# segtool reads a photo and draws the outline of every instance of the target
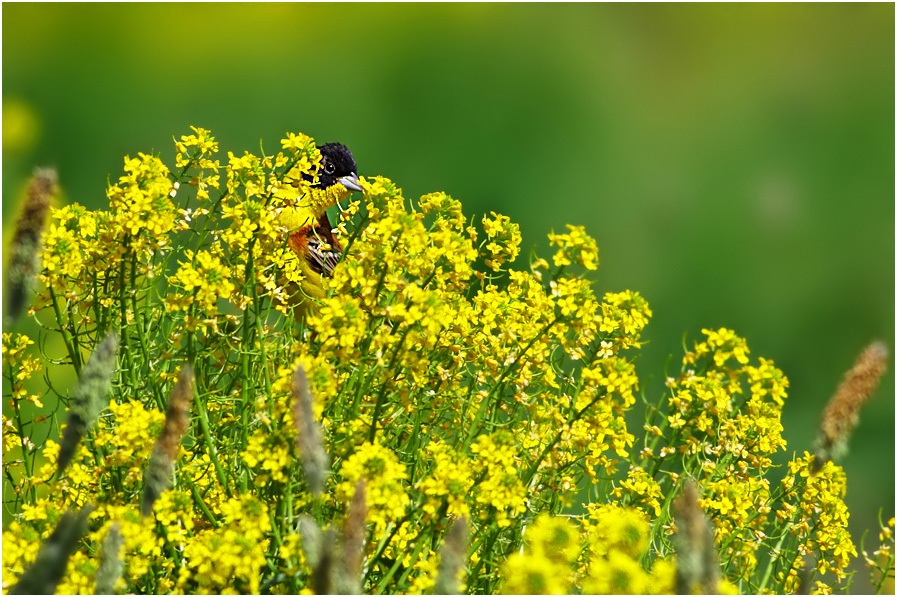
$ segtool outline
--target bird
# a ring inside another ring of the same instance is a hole
[[[320,277],[330,277],[342,254],[342,248],[333,231],[333,227],[325,210],[348,197],[353,191],[364,192],[358,178],[356,161],[351,151],[344,144],[333,142],[317,146],[321,156],[321,166],[316,180],[310,174],[303,174],[303,178],[309,183],[309,197],[300,200],[299,226],[288,235],[288,246],[300,258],[300,270],[303,275],[301,289],[294,294],[294,300],[300,308],[300,312],[306,313],[314,308],[307,298],[320,299],[324,297],[325,291]]]

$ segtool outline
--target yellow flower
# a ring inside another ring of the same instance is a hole
[[[553,257],[554,265],[561,267],[576,263],[584,267],[588,270],[596,270],[598,265],[598,250],[596,241],[586,234],[584,227],[567,224],[569,232],[565,234],[550,233],[548,237],[551,245],[558,248]]]
[[[409,477],[404,466],[392,451],[378,443],[365,442],[343,463],[339,473],[343,480],[337,485],[336,494],[339,501],[346,503],[353,498],[358,479],[365,479],[365,494],[367,510],[367,520],[375,525],[375,537],[385,532],[387,526],[403,517],[410,501],[405,484]]]
[[[588,577],[583,584],[583,592],[595,594],[643,594],[648,593],[651,580],[649,575],[632,556],[617,550],[611,550],[606,557],[596,557],[592,559]]]
[[[51,223],[48,230],[43,237],[43,249],[41,259],[43,266],[47,273],[45,279],[55,286],[62,288],[62,278],[67,277],[78,278],[85,260],[84,248],[79,235],[64,224]],[[65,210],[51,210],[51,216],[55,218],[65,218]]]
[[[232,271],[219,258],[206,250],[201,250],[194,254],[193,251],[187,250],[185,254],[187,261],[182,262],[174,275],[169,278],[170,283],[183,290],[183,294],[173,293],[166,297],[166,308],[169,312],[190,311],[193,306],[200,310],[192,314],[192,319],[188,321],[188,328],[194,329],[200,320],[214,319],[218,312],[218,301],[222,298],[231,298],[236,287],[231,280]]]
[[[619,486],[612,491],[613,495],[619,499],[625,496],[634,504],[640,506],[643,511],[652,513],[655,517],[661,514],[661,505],[663,498],[661,489],[657,482],[643,469],[638,466],[630,466],[627,478],[619,482]]]
[[[485,247],[489,255],[484,263],[494,271],[499,271],[506,262],[513,262],[519,254],[522,240],[518,224],[511,222],[509,217],[491,211],[489,216],[483,216],[482,221],[488,240]]]
[[[457,453],[446,443],[441,441],[431,441],[426,450],[433,464],[431,474],[424,478],[418,485],[419,489],[427,496],[427,500],[423,507],[425,513],[434,516],[442,509],[443,503],[447,504],[446,517],[470,517],[470,512],[467,500],[470,490],[474,483],[474,478],[470,463],[465,456]]]
[[[159,242],[175,227],[176,211],[169,195],[173,188],[173,184],[169,177],[169,170],[158,157],[139,153],[137,158],[125,157],[124,175],[120,177],[118,183],[109,187],[107,191],[115,229],[122,235],[136,236],[144,232],[140,239],[133,240],[135,248],[145,245],[152,248],[160,246]]]
[[[477,457],[472,461],[477,478],[483,478],[474,488],[475,501],[479,506],[487,508],[480,515],[481,519],[493,513],[500,528],[511,526],[512,519],[525,512],[526,489],[521,481],[517,466],[519,458],[514,437],[508,431],[499,431],[489,435],[480,436],[471,446],[471,452]]]
[[[526,528],[524,537],[526,546],[532,554],[542,555],[563,567],[569,567],[574,563],[582,550],[578,529],[567,517],[553,516],[543,513],[536,518],[532,525]]]
[[[190,126],[194,133],[190,135],[182,135],[180,141],[175,143],[176,154],[176,166],[181,168],[191,164],[199,168],[217,167],[217,162],[212,162],[207,158],[218,151],[218,143],[208,130],[200,127]]]
[[[627,554],[634,559],[640,557],[647,548],[649,540],[649,519],[645,513],[637,509],[613,505],[594,503],[588,505],[588,517],[585,528],[588,533],[592,555],[604,556],[614,550]]]
[[[572,572],[564,566],[560,566],[549,558],[543,553],[535,554],[523,552],[511,554],[503,564],[501,572],[502,581],[500,590],[501,594],[540,594],[544,595],[555,594],[570,594],[572,590]]]
[[[143,469],[164,422],[165,414],[157,410],[147,410],[142,403],[136,401],[123,403],[112,401],[109,406],[109,411],[114,415],[112,419],[105,418],[101,420],[95,439],[96,446],[101,447],[107,454],[102,466],[107,470],[117,469],[117,475],[126,474],[119,480],[123,487],[132,487],[136,490],[143,485]]]
[[[250,468],[256,469],[259,474],[254,481],[260,486],[272,481],[283,483],[288,482],[289,468],[293,458],[289,447],[281,441],[280,437],[264,429],[259,429],[250,436],[248,446],[241,454],[244,461]]]
[[[183,552],[184,564],[188,568],[199,592],[216,593],[236,590],[259,594],[261,573],[267,564],[266,556],[269,540],[268,535],[271,525],[265,504],[250,494],[230,499],[221,504],[222,523],[219,528],[200,531],[185,547]]]

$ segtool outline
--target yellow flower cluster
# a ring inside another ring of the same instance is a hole
[[[557,248],[552,258],[554,266],[563,267],[575,263],[589,270],[596,270],[598,266],[598,251],[596,241],[587,235],[583,226],[567,225],[569,232],[560,234],[550,233],[548,237],[551,245]]]
[[[486,265],[496,272],[500,270],[505,263],[514,261],[519,254],[522,240],[518,224],[511,222],[510,218],[490,211],[491,216],[483,216],[482,220],[483,228],[488,239],[485,246],[489,254],[485,261]]]
[[[263,486],[272,481],[283,483],[288,480],[289,466],[293,460],[293,456],[287,446],[276,437],[263,429],[259,429],[250,436],[248,446],[240,455],[247,466],[255,470],[259,474],[254,478],[257,485]]]
[[[693,351],[686,354],[684,362],[693,364],[701,357],[712,356],[715,367],[722,368],[730,358],[734,358],[741,365],[747,364],[749,351],[745,340],[737,336],[733,331],[726,328],[721,328],[717,330],[702,329],[702,333],[706,335],[706,340],[696,343]]]
[[[745,341],[724,328],[717,331],[704,330],[706,341],[696,343],[694,351],[687,353],[683,361],[686,371],[680,378],[667,380],[673,396],[668,400],[673,413],[667,417],[669,427],[683,440],[677,450],[691,456],[709,455],[715,457],[701,462],[702,467],[713,471],[716,460],[725,460],[727,472],[744,473],[748,466],[761,470],[767,469],[771,463],[769,456],[785,447],[780,419],[788,381],[770,360],[761,359],[759,367],[750,365]],[[744,385],[750,388],[749,396],[744,398]],[[735,359],[736,365],[728,366],[731,359]]]
[[[659,516],[661,512],[661,506],[664,497],[660,486],[641,466],[631,466],[625,479],[621,480],[612,493],[619,501],[625,497],[626,503],[631,504],[654,516]]]
[[[71,464],[60,479],[54,480],[60,446],[55,440],[48,440],[41,451],[45,462],[31,479],[29,484],[57,495],[58,504],[69,507],[81,507],[98,499],[112,503],[122,503],[139,496],[142,489],[143,470],[165,417],[163,413],[146,409],[142,403],[136,402],[117,403],[111,402],[109,409],[111,416],[101,417],[92,441],[93,455],[82,442],[77,450]],[[115,477],[115,487],[108,487],[102,480],[107,475]]]
[[[290,247],[289,234],[311,223],[345,194],[337,186],[316,188],[322,158],[312,137],[288,133],[275,155],[229,152],[220,160],[218,143],[208,130],[195,127],[175,141],[174,172],[153,155],[126,158],[124,173],[108,190],[109,210],[92,212],[76,204],[53,210],[43,246],[43,290],[34,309],[48,333],[61,336],[66,362],[77,370],[100,336],[115,326],[122,340],[111,405],[81,443],[64,475],[54,478],[59,446],[52,438],[35,447],[37,424],[51,425],[40,395],[23,384],[45,366],[26,337],[3,334],[3,358],[13,411],[3,417],[4,468],[16,512],[3,535],[3,581],[15,582],[66,510],[95,504],[87,535],[72,555],[61,591],[93,592],[101,547],[114,521],[123,536],[121,592],[307,592],[313,588],[314,542],[300,522],[311,518],[361,549],[365,592],[396,593],[435,590],[449,521],[465,519],[471,534],[456,556],[467,570],[465,590],[475,593],[655,593],[675,591],[676,553],[669,536],[683,527],[669,510],[687,476],[695,480],[702,509],[713,522],[715,547],[725,577],[747,590],[794,590],[805,559],[841,580],[856,552],[847,530],[844,471],[829,463],[814,473],[809,455],[795,460],[781,485],[767,479],[774,457],[785,448],[780,418],[789,382],[770,359],[752,361],[746,341],[728,329],[707,330],[682,361],[682,373],[667,380],[668,395],[652,400],[634,366],[652,310],[641,294],[628,290],[598,294],[584,275],[598,267],[598,244],[578,225],[547,237],[553,254],[517,267],[522,241],[518,224],[493,211],[478,222],[464,215],[461,203],[442,192],[411,201],[386,177],[361,177],[364,199],[342,207],[335,229],[344,251],[331,277],[316,275]],[[166,399],[179,370],[189,362],[197,375],[190,425],[170,483],[147,517],[139,515],[145,465],[164,420]],[[293,374],[300,365],[306,374],[314,419],[322,425],[324,493],[312,495],[304,481],[297,447],[316,439],[297,435]],[[366,524],[360,529],[340,524],[363,479]],[[645,436],[637,438],[626,424],[639,394],[647,407]],[[303,290],[311,307],[298,318],[293,306]],[[557,517],[575,504],[584,516]],[[16,408],[41,411],[31,421]]]
[[[176,154],[175,161],[176,167],[184,169],[192,174],[188,184],[196,188],[196,197],[199,201],[210,199],[210,189],[218,189],[220,182],[220,161],[211,159],[218,150],[218,143],[207,129],[191,126],[194,133],[190,135],[182,135],[180,140],[175,143]]]
[[[171,592],[174,588],[174,578],[168,576],[175,568],[174,562],[163,557],[163,548],[168,546],[165,537],[157,533],[156,526],[151,518],[142,517],[138,508],[132,505],[101,505],[91,516],[92,520],[104,522],[97,530],[88,534],[88,539],[100,546],[114,523],[124,539],[120,554],[125,568],[123,576],[154,584],[157,592]],[[76,594],[94,593],[94,578],[99,566],[99,557],[85,558],[83,568],[85,573],[80,586],[72,587],[66,592]],[[156,571],[161,570],[165,571],[156,578]],[[127,584],[120,581],[119,588]]]
[[[642,511],[632,508],[615,505],[595,504],[590,504],[588,508],[589,517],[584,521],[584,526],[589,535],[591,553],[595,555],[606,556],[612,551],[620,551],[634,558],[640,556],[648,546],[649,536],[649,517]]]
[[[40,548],[42,540],[50,533],[42,534],[40,529],[41,525],[37,525],[23,516],[21,521],[15,519],[3,530],[2,537],[3,574],[4,584],[19,577],[35,559]],[[51,503],[45,502],[36,505],[41,511],[40,516],[54,515],[57,522],[59,514],[53,512]]]
[[[2,333],[2,355],[5,368],[5,377],[9,384],[9,403],[12,410],[10,419],[4,412],[2,416],[2,435],[3,473],[5,478],[22,478],[25,484],[31,472],[30,464],[31,454],[35,449],[33,439],[33,430],[29,430],[24,410],[27,403],[38,409],[43,409],[44,405],[39,395],[29,392],[26,384],[42,367],[40,360],[27,352],[29,346],[35,344],[29,337],[19,334]],[[14,488],[18,492],[22,489],[18,486]]]
[[[107,191],[113,218],[113,226],[134,238],[135,243],[145,243],[148,248],[158,248],[165,245],[166,236],[174,227],[176,210],[169,195],[173,188],[169,170],[158,157],[139,153],[137,158],[125,157],[124,174]]]
[[[202,320],[209,321],[214,327],[220,298],[231,296],[235,288],[232,282],[230,269],[222,263],[221,259],[208,251],[202,250],[195,254],[189,250],[184,253],[188,261],[181,262],[178,270],[169,280],[175,289],[182,290],[183,294],[174,293],[167,299],[166,308],[169,312],[176,311],[183,311],[188,313],[186,320],[187,329],[194,331],[202,321],[193,312],[204,313]]]
[[[846,477],[842,468],[831,462],[826,462],[818,472],[813,472],[813,456],[807,452],[788,463],[788,473],[781,482],[787,497],[775,514],[778,520],[791,522],[791,532],[798,537],[802,554],[817,552],[816,568],[821,575],[831,571],[839,581],[847,574],[851,558],[858,555],[848,529],[848,510],[843,500],[846,493]],[[800,558],[789,570],[799,570],[803,562]]]
[[[124,490],[137,495],[142,487],[143,470],[165,418],[163,413],[156,410],[147,410],[141,402],[120,403],[113,401],[108,407],[113,418],[104,418],[95,436],[94,446],[105,455],[103,466],[106,470],[116,470],[119,477],[119,491]],[[90,499],[90,495],[84,495],[85,499]]]
[[[480,516],[494,518],[500,528],[510,526],[514,518],[525,512],[526,489],[521,481],[518,469],[518,459],[516,443],[513,435],[506,431],[500,431],[493,434],[481,436],[471,445],[471,452],[475,455],[473,463],[474,474],[482,480],[476,486],[474,499],[479,507],[484,507]]]
[[[373,524],[377,534],[383,534],[388,526],[397,522],[403,517],[410,502],[404,482],[409,478],[404,466],[392,451],[377,443],[364,443],[343,464],[340,470],[341,481],[336,488],[337,500],[347,504],[354,495],[358,481],[364,478],[365,484],[365,501],[367,508],[367,521]]]
[[[432,472],[419,483],[418,488],[426,497],[426,501],[423,505],[424,512],[430,516],[443,515],[451,518],[470,517],[470,510],[467,500],[471,489],[474,484],[474,477],[469,459],[459,454],[443,441],[432,441],[426,448],[432,467]]]
[[[675,590],[675,564],[668,560],[659,560],[647,571],[639,562],[648,547],[649,539],[649,523],[646,515],[628,508],[594,504],[588,507],[588,515],[579,520],[542,514],[525,530],[523,550],[509,556],[502,566],[501,592],[515,594],[668,594]]]
[[[503,565],[501,592],[507,594],[572,594],[575,581],[573,565],[577,559],[581,550],[580,539],[578,529],[565,518],[553,517],[542,514],[525,531],[524,550],[509,556]]]
[[[184,565],[189,569],[191,579],[195,584],[195,591],[201,593],[235,593],[244,592],[259,594],[261,572],[266,564],[266,553],[270,539],[268,535],[271,525],[266,504],[251,496],[229,499],[221,505],[221,528],[198,531],[194,539],[184,546]]]
[[[724,477],[707,482],[704,486],[705,496],[700,502],[701,507],[714,519],[717,541],[723,548],[720,556],[731,572],[744,571],[745,575],[757,566],[758,533],[761,537],[771,509],[769,483],[767,479],[744,475],[736,477]]]
[[[92,236],[89,226],[82,226],[87,217],[83,213],[83,207],[77,204],[51,210],[51,222],[43,237],[43,246],[41,258],[44,269],[41,281],[57,290],[66,290],[66,278],[78,278],[85,261],[85,254],[88,249],[87,237]]]
[[[618,293],[606,293],[601,308],[601,315],[599,323],[600,331],[610,334],[617,334],[621,349],[638,348],[642,345],[638,341],[641,332],[647,324],[652,314],[646,300],[636,292],[628,290]]]

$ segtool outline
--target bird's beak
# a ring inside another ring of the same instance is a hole
[[[357,174],[353,172],[353,173],[338,179],[337,178],[338,182],[351,191],[363,192],[363,189],[359,183]]]

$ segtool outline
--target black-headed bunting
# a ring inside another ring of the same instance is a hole
[[[333,228],[325,210],[349,196],[351,192],[363,190],[358,180],[356,162],[350,150],[340,143],[327,143],[317,147],[321,153],[321,165],[317,179],[311,186],[311,199],[308,203],[311,207],[307,223],[290,234],[288,242],[290,248],[300,257],[303,280],[297,298],[306,311],[309,302],[306,297],[318,299],[323,298],[324,290],[320,276],[330,276],[341,256],[342,248],[333,232]]]

